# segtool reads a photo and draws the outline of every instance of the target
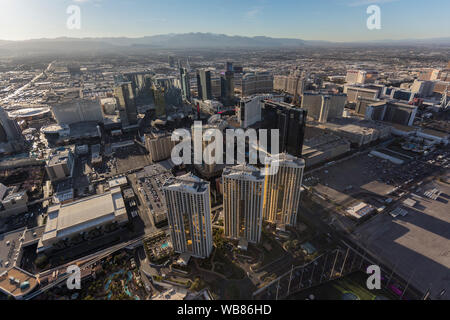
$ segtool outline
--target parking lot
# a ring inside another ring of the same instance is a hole
[[[166,170],[163,166],[156,164],[145,168],[144,170],[136,174],[137,180],[137,185],[139,196],[145,206],[149,208],[155,225],[159,225],[166,220],[166,212],[167,210],[164,193],[162,187],[166,180],[172,176],[171,172]]]
[[[398,166],[384,160],[366,155],[361,155],[346,161],[306,176],[303,183],[307,186],[313,186],[316,191],[327,196],[337,203],[342,204],[347,201],[352,200],[352,195],[362,192],[371,192],[375,194],[384,196],[393,191],[394,187],[389,179],[382,179],[382,176],[386,176],[391,172],[399,169]]]
[[[115,151],[114,155],[115,159],[115,163],[114,174],[123,174],[129,171],[144,168],[152,163],[147,151],[142,147],[136,144],[132,147],[128,147],[119,149]]]
[[[443,149],[439,149],[427,155],[425,155],[402,165],[397,165],[385,160],[366,154],[351,159],[305,176],[304,183],[307,186],[314,187],[315,191],[323,195],[340,205],[356,200],[358,194],[367,192],[376,195],[384,197],[409,184],[429,176],[448,166],[448,157],[450,153],[448,147]]]
[[[411,284],[423,292],[430,289],[434,297],[444,288],[450,288],[450,218],[449,213],[450,185],[436,180],[419,187],[414,198],[417,202],[413,207],[401,206],[408,213],[404,216],[399,215],[395,218],[388,214],[379,215],[356,229],[355,234],[363,245],[387,262],[390,262],[392,268],[396,268],[398,274],[406,279],[411,278]],[[425,197],[423,193],[436,188],[442,193],[436,200]]]
[[[24,227],[33,228],[38,225],[38,215],[42,212],[42,208],[36,205],[29,208],[28,212],[16,215],[11,217],[5,218],[0,219],[0,233],[4,233],[19,229]]]

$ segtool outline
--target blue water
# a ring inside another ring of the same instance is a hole
[[[162,250],[163,249],[168,247],[170,245],[167,243],[165,243],[161,245]]]
[[[132,280],[133,276],[132,272],[130,271],[128,271],[127,276],[127,280],[125,285],[124,288],[125,293],[129,296],[132,297],[132,295],[128,288],[128,283]],[[108,291],[110,285],[115,275],[124,273],[124,271],[123,269],[111,275],[105,286],[105,291]],[[107,297],[108,300],[110,300],[112,296],[112,292],[110,292]],[[139,300],[141,299],[137,296],[135,296],[134,298],[135,300]]]
[[[110,285],[112,281],[112,277],[113,279],[115,275],[119,274],[123,274],[124,272],[124,270],[121,270],[115,273],[110,276],[108,281],[107,282],[105,286],[105,291],[108,291]]]

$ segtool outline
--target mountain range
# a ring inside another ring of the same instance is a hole
[[[438,45],[450,46],[450,38],[420,39],[390,40],[358,42],[349,42],[345,43],[339,42],[316,41],[288,38],[274,38],[262,36],[250,37],[208,33],[186,33],[184,34],[172,34],[149,36],[137,38],[118,37],[116,38],[70,38],[64,37],[52,39],[47,38],[21,41],[14,41],[0,40],[0,55],[21,53],[26,54],[53,53],[57,54],[62,53],[73,53],[81,51],[97,52],[98,51],[110,51],[114,52],[127,50],[154,49],[208,49],[269,48],[297,48],[311,46],[334,46],[367,44],[378,45]]]

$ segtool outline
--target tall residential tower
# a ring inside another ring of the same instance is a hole
[[[210,184],[191,174],[187,174],[176,178],[172,178],[166,181],[163,188],[165,194],[168,211],[167,214],[174,250],[179,253],[188,253],[195,257],[202,258],[207,258],[211,252],[213,247],[210,196]]]
[[[230,238],[252,243],[258,243],[261,238],[263,215],[264,183],[265,179],[258,169],[248,165],[237,165],[237,166],[226,168],[223,173],[224,207],[224,218],[225,236]]]
[[[277,166],[278,170],[275,175],[266,174],[265,197],[263,210],[264,220],[277,225],[278,227],[283,228],[287,225],[291,226],[295,226],[297,221],[297,215],[300,202],[300,198],[302,181],[305,164],[304,160],[285,153],[272,156],[271,161],[268,165]]]

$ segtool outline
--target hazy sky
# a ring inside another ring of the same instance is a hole
[[[63,36],[74,37],[126,36],[133,37],[171,33],[203,32],[222,33],[230,35],[286,37],[316,40],[349,41],[413,38],[450,37],[450,0],[262,0],[0,0],[0,39],[17,40],[46,37],[51,38]],[[381,30],[367,30],[366,23],[368,16],[366,9],[371,3],[381,6]],[[78,5],[81,9],[81,30],[70,30],[65,26],[69,15],[66,11],[70,5]]]

